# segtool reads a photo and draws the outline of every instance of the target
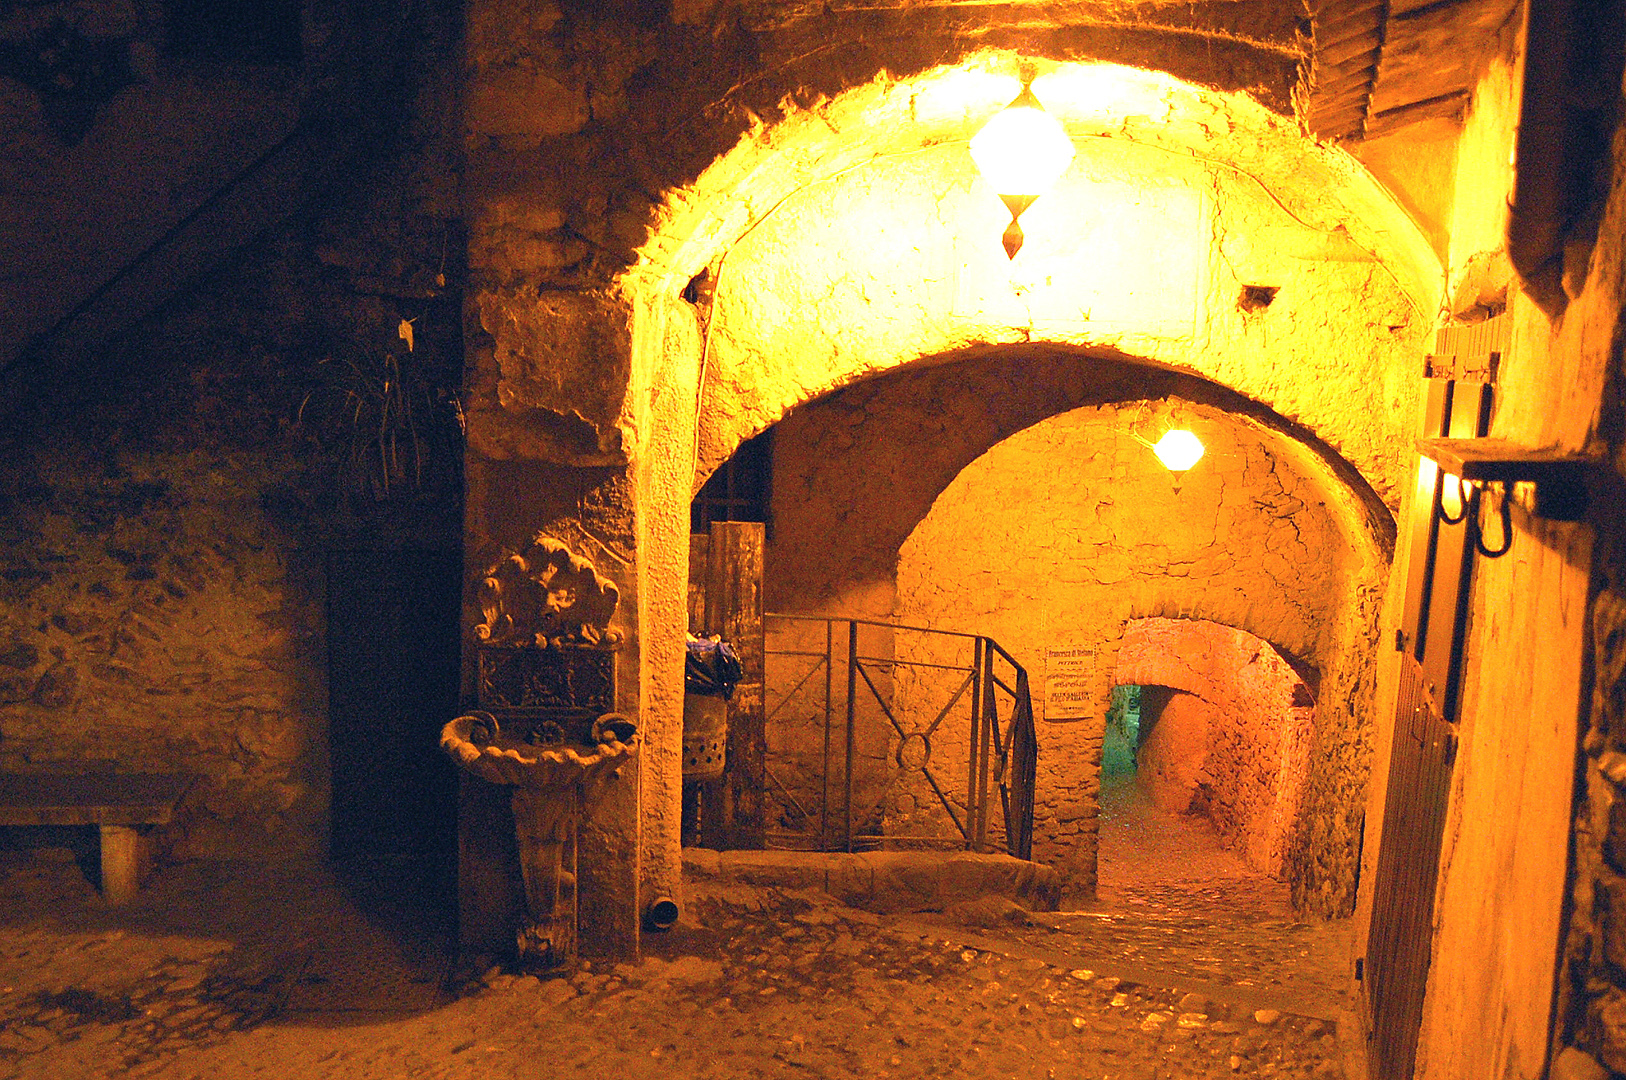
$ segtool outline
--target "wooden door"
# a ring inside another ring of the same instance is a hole
[[[1443,488],[1452,519],[1464,511],[1450,508],[1456,497],[1455,478],[1442,476],[1430,461],[1419,460],[1419,487],[1408,526],[1412,536],[1404,620],[1395,645],[1402,655],[1386,797],[1363,982],[1371,1069],[1374,1080],[1412,1080],[1431,955],[1435,891],[1457,739],[1455,732],[1473,551],[1467,519],[1451,521],[1435,511]],[[1490,419],[1490,385],[1477,380],[1425,379],[1424,436],[1476,437],[1485,435]]]
[[[452,551],[332,552],[328,561],[329,738],[332,782],[331,849],[335,858],[405,855],[445,857],[456,844],[456,772],[437,745],[440,728],[455,714],[458,702],[462,554]]]

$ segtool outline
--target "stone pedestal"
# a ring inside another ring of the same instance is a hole
[[[577,953],[577,842],[581,803],[580,791],[552,792],[526,787],[514,787],[511,798],[518,852],[524,883],[528,921],[516,935],[520,960],[529,967],[552,968],[572,961]]]

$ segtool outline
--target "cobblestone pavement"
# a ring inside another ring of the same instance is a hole
[[[1108,957],[1122,969],[1149,972],[1184,984],[1216,986],[1233,998],[1257,1000],[1275,1007],[1332,1018],[1349,1011],[1353,964],[1350,920],[1308,923],[1294,918],[1286,885],[1253,871],[1223,845],[1212,823],[1205,818],[1157,811],[1130,775],[1106,779],[1102,787],[1098,896],[1074,914],[1044,919],[1046,932],[1022,931],[1019,936],[1030,943],[1066,949],[1090,958]]]
[[[182,1080],[242,1077],[660,1077],[926,1077],[1148,1080],[1242,1076],[1341,1078],[1343,1055],[1331,1009],[1273,1009],[1228,986],[1140,971],[1168,957],[1140,944],[1142,960],[1120,963],[1110,954],[1157,935],[1086,915],[1030,918],[1000,902],[939,915],[890,918],[840,907],[817,896],[738,890],[693,899],[685,926],[654,939],[644,962],[543,980],[490,969],[460,983],[449,978],[443,927],[346,889],[344,881],[310,868],[189,865],[167,868],[128,910],[106,910],[72,860],[36,853],[0,864],[0,1076],[42,1080],[135,1076]],[[1074,960],[1091,949],[1105,958],[1089,968]]]

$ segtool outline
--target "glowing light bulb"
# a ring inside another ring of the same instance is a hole
[[[1194,466],[1204,455],[1204,447],[1192,431],[1181,429],[1167,431],[1153,448],[1155,454],[1163,465],[1177,475],[1182,474]]]
[[[1049,190],[1065,171],[1075,156],[1075,147],[1062,126],[1041,104],[1027,86],[1021,94],[992,118],[970,142],[970,153],[979,171],[999,195],[1036,198]]]

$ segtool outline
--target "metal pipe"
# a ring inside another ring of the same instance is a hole
[[[849,623],[849,637],[847,683],[845,757],[845,768],[844,849],[850,853],[853,849],[853,830],[852,813],[853,791],[853,773],[856,745],[856,685],[858,657],[858,622],[852,619]]]
[[[832,726],[833,694],[833,621],[825,620],[826,640],[824,656],[825,671],[823,753],[822,778],[820,850],[827,849],[830,843],[829,820],[830,757]]]
[[[644,925],[648,930],[660,932],[670,930],[679,921],[680,909],[676,901],[667,897],[659,897],[649,904],[644,913]]]

